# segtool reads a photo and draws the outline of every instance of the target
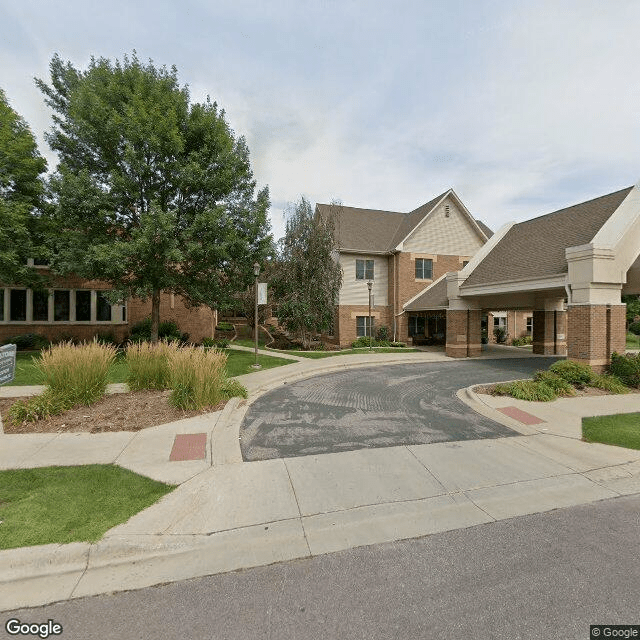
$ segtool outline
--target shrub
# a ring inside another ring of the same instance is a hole
[[[367,336],[363,336],[352,342],[352,348],[360,348],[369,347],[370,342],[370,338]],[[387,340],[383,340],[371,339],[371,346],[376,347],[383,347],[396,346],[403,343],[393,343]]]
[[[181,334],[177,323],[173,320],[168,320],[159,323],[158,332],[158,336],[160,340],[184,342],[188,341],[189,334]],[[130,337],[131,342],[151,341],[151,317],[148,317],[136,324],[131,328]]]
[[[221,391],[224,398],[228,399],[232,397],[241,397],[246,399],[248,395],[247,389],[238,380],[234,379],[225,378],[222,383]]]
[[[50,343],[49,340],[40,334],[28,333],[11,337],[4,340],[1,344],[15,344],[18,351],[25,350],[38,350],[49,347]]]
[[[204,337],[202,341],[202,346],[206,348],[215,348],[219,349],[224,350],[228,349],[230,344],[230,340],[226,338],[222,338],[216,339],[208,337]]]
[[[550,371],[537,371],[534,376],[534,380],[537,382],[543,383],[552,389],[557,396],[571,396],[575,395],[575,390],[572,384],[562,377]]]
[[[497,327],[493,330],[493,334],[495,338],[497,343],[504,343],[506,340],[506,329],[502,327]]]
[[[390,347],[394,347],[401,348],[406,347],[406,343],[402,342],[396,342],[390,342],[389,345]]]
[[[640,354],[635,354],[622,355],[614,352],[611,357],[611,364],[609,368],[609,372],[616,377],[627,386],[636,388],[640,387]]]
[[[568,382],[579,387],[590,383],[593,379],[595,374],[591,368],[587,365],[567,360],[563,360],[554,363],[549,367],[549,371],[563,378]]]
[[[629,326],[629,331],[634,334],[638,336],[640,336],[640,321],[635,321],[637,322],[632,322]]]
[[[388,341],[389,337],[389,328],[386,326],[382,325],[377,328],[376,332],[375,337],[377,341]]]
[[[589,386],[601,389],[618,394],[629,393],[629,388],[617,377],[612,375],[602,374],[596,374],[593,379],[589,384]]]
[[[99,344],[108,345],[112,345],[117,346],[118,342],[115,337],[111,332],[106,333],[97,334],[96,339]]]
[[[553,401],[557,396],[553,389],[545,383],[532,380],[525,380],[521,381],[516,381],[505,385],[508,389],[507,394],[517,399],[529,401]]]
[[[200,409],[218,404],[223,398],[223,383],[225,379],[225,368],[227,356],[218,350],[193,347],[183,347],[169,352],[170,384],[172,391],[169,401],[171,405],[185,410]]]
[[[127,378],[127,382],[131,390],[153,389],[168,389],[170,384],[169,359],[170,353],[175,352],[179,347],[174,343],[170,343],[165,340],[154,345],[148,342],[131,343],[126,350],[126,357],[129,371]]]
[[[44,381],[51,393],[62,398],[72,406],[79,404],[88,406],[94,403],[104,395],[106,389],[108,371],[116,356],[116,349],[111,345],[102,345],[95,341],[74,346],[68,342],[53,346],[42,352],[40,359],[36,361],[36,366],[42,374]]]
[[[516,338],[512,340],[512,346],[514,346],[518,347],[532,344],[532,337],[528,335],[517,338]]]
[[[228,322],[221,322],[216,325],[215,330],[218,331],[222,331],[233,332],[234,330],[234,326],[232,323]]]
[[[45,418],[51,415],[58,415],[64,411],[70,409],[73,405],[69,400],[64,397],[49,390],[45,390],[42,394],[23,400],[19,400],[12,405],[9,411],[9,419],[13,425],[17,426],[27,421],[32,422]]]

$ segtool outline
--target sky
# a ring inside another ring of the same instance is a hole
[[[472,213],[495,230],[508,221],[520,221],[636,184],[640,178],[640,8],[639,0],[429,0],[386,2],[375,0],[270,0],[266,2],[235,0],[112,0],[108,2],[0,0],[0,84],[14,109],[28,121],[51,168],[57,163],[43,136],[51,126],[51,114],[32,78],[49,79],[49,63],[54,52],[83,70],[92,56],[119,59],[135,50],[140,59],[178,68],[180,82],[189,86],[192,102],[202,102],[208,95],[224,109],[235,134],[246,136],[257,184],[270,188],[272,229],[276,238],[284,234],[283,210],[303,193],[314,203],[338,200],[348,206],[408,212],[452,187]]]

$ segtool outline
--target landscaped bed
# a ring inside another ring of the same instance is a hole
[[[135,514],[153,504],[161,497],[173,490],[174,486],[158,482],[113,465],[84,465],[86,466],[52,467],[0,471],[0,550],[20,547],[55,543],[60,544],[75,542],[96,542],[111,528],[126,521]]]
[[[121,431],[134,431],[220,410],[225,406],[226,400],[217,405],[200,410],[186,411],[172,407],[168,402],[170,391],[148,390],[107,395],[92,406],[78,406],[59,415],[54,415],[32,422],[26,421],[14,426],[7,418],[11,406],[16,402],[16,398],[0,399],[0,415],[3,419],[4,433],[86,432],[94,433]]]

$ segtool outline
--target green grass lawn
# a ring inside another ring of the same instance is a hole
[[[241,375],[255,371],[251,366],[255,361],[255,357],[254,353],[244,351],[229,349],[227,352],[227,375],[230,377]],[[295,362],[294,360],[262,355],[258,354],[258,363],[265,369],[291,364]]]
[[[42,377],[33,363],[33,357],[38,354],[24,353],[17,353],[15,379],[9,384],[14,386],[23,385],[34,385],[43,384]],[[248,352],[228,350],[227,375],[231,377],[248,373],[253,371],[251,365],[254,361],[254,355]],[[126,382],[128,371],[127,363],[123,355],[119,355],[109,371],[108,378],[108,383],[119,383]],[[258,360],[264,369],[290,364],[292,360],[268,356],[259,355]]]
[[[626,337],[626,349],[640,349],[640,337],[630,332],[627,332]]]
[[[615,445],[633,449],[640,449],[640,413],[630,413],[596,417],[583,418],[582,423],[582,434],[585,441],[590,442],[598,442],[606,444]]]
[[[158,482],[113,465],[85,465],[87,466],[53,467],[0,471],[0,549],[5,549],[53,543],[94,542],[100,539],[107,530],[125,521],[163,496],[173,490],[173,486]]]
[[[315,359],[331,357],[344,355],[355,354],[369,353],[369,348],[358,348],[356,349],[347,349],[339,351],[296,351],[290,350],[282,351],[280,352],[302,357]],[[402,353],[417,352],[418,350],[413,348],[387,347],[378,348],[374,347],[371,353]]]

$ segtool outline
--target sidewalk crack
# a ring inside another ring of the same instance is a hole
[[[306,545],[310,556],[312,555],[307,535],[299,502],[295,489],[294,485],[292,481],[289,469],[284,458],[282,460],[288,475],[289,480],[294,496],[300,517],[300,521]]]

